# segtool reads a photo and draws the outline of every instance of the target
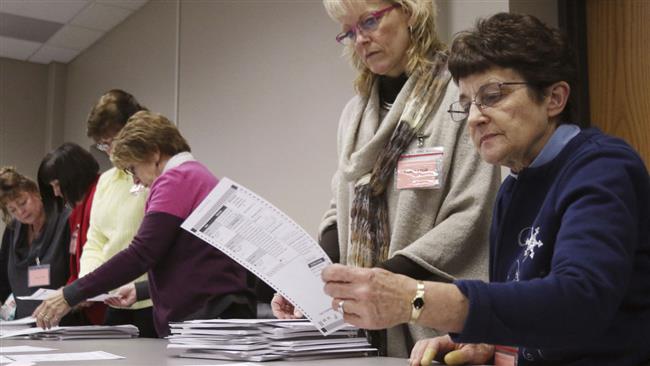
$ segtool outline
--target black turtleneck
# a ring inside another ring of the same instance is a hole
[[[380,103],[388,103],[392,104],[395,100],[400,91],[406,82],[408,78],[405,73],[400,75],[396,77],[382,76],[379,77],[379,93]]]

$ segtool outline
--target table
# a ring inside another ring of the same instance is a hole
[[[125,357],[125,359],[113,360],[62,362],[40,362],[36,365],[50,366],[61,365],[73,366],[77,365],[82,366],[120,365],[124,366],[139,365],[225,365],[235,363],[226,361],[184,358],[170,355],[166,348],[168,341],[164,339],[132,338],[134,339],[74,340],[56,341],[5,339],[0,340],[0,347],[23,346],[46,347],[57,349],[55,351],[49,351],[41,353],[58,353],[102,351]],[[261,363],[259,365],[280,366],[326,366],[330,365],[341,366],[406,366],[406,359],[382,357],[354,358],[304,361],[273,361]]]

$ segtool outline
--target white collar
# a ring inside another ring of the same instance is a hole
[[[192,155],[190,152],[182,152],[173,156],[168,160],[163,169],[162,173],[164,173],[169,170],[179,166],[184,163],[190,161],[194,161],[196,160]]]

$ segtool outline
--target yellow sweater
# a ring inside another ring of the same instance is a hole
[[[84,247],[80,261],[80,277],[84,276],[103,264],[116,254],[128,246],[137,232],[143,218],[147,191],[134,195],[130,193],[133,183],[132,178],[122,170],[115,168],[111,168],[100,176],[92,204],[89,228],[87,234],[87,241]],[[151,300],[138,301],[129,308],[133,309],[139,309],[152,306]],[[144,274],[133,282],[146,281],[148,275]]]

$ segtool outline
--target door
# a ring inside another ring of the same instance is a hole
[[[588,59],[589,99],[591,123],[606,133],[623,138],[638,151],[648,167],[650,163],[650,25],[650,0],[586,0],[587,51]]]

